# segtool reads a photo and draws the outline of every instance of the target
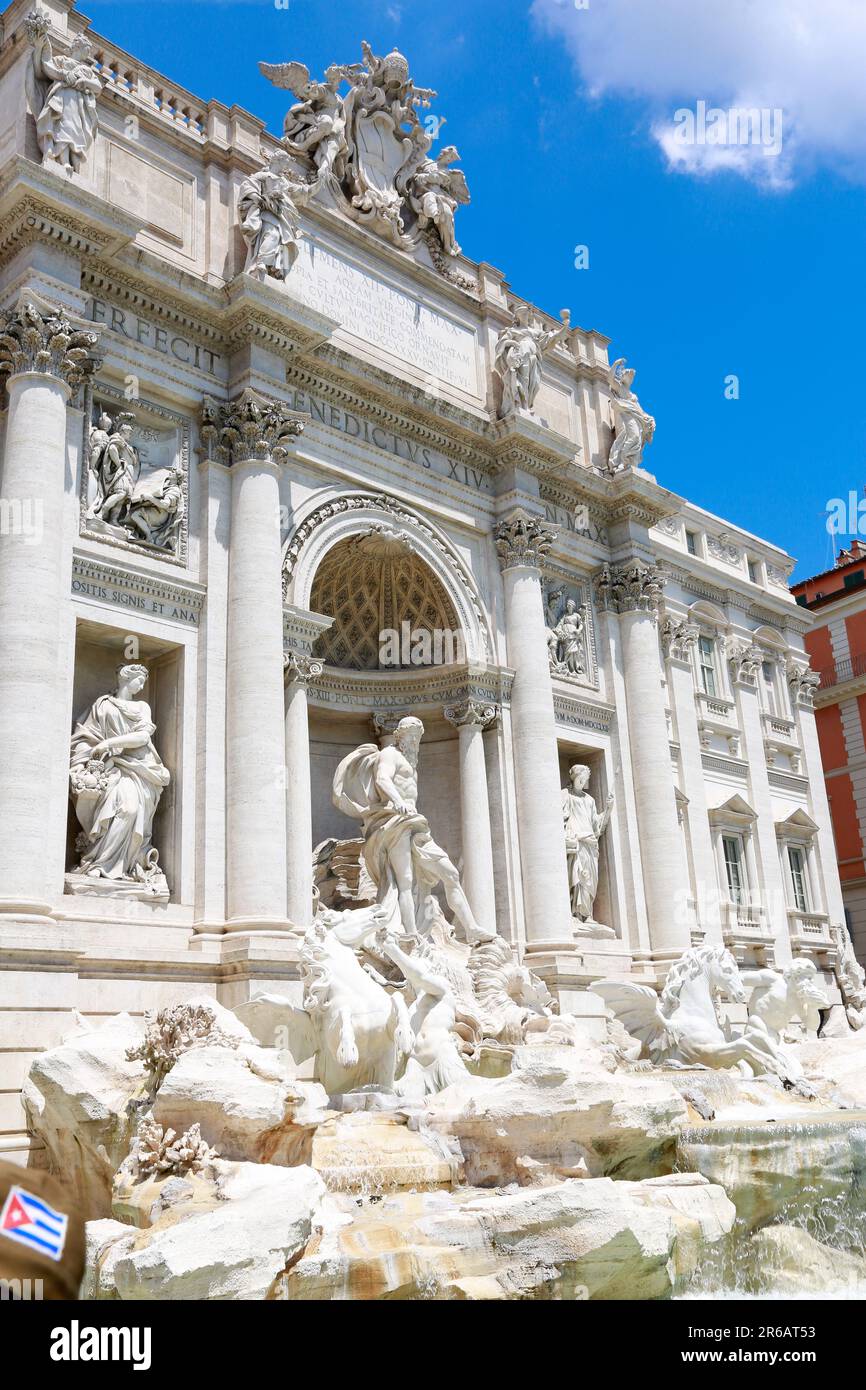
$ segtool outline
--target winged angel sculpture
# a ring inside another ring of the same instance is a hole
[[[363,42],[363,64],[329,66],[322,83],[313,79],[303,63],[258,64],[263,75],[279,88],[291,91],[298,101],[285,116],[283,143],[286,149],[313,175],[313,191],[328,187],[340,206],[354,219],[373,228],[404,249],[412,249],[423,237],[438,254],[454,258],[461,252],[454,233],[456,208],[471,201],[464,174],[451,166],[460,158],[453,145],[443,149],[435,160],[429,156],[434,137],[423,126],[418,114],[437,94],[431,90],[417,88],[411,78],[407,59],[396,50],[380,58]]]
[[[785,1053],[769,1029],[750,1020],[742,1036],[731,1037],[719,1021],[714,998],[722,993],[735,1003],[745,1003],[747,993],[735,960],[729,951],[722,946],[691,948],[672,966],[660,997],[651,987],[611,979],[598,981],[593,987],[626,1030],[642,1043],[644,1053],[656,1063],[679,1068],[698,1067],[712,1069],[739,1067],[755,1075],[776,1075],[790,1084],[799,1080],[800,1070]]]

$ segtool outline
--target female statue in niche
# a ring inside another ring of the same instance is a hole
[[[155,728],[148,703],[136,698],[148,679],[147,667],[132,664],[119,667],[116,694],[101,696],[75,726],[71,747],[70,784],[77,817],[83,829],[76,846],[81,851],[81,863],[67,878],[67,887],[75,893],[98,893],[164,901],[168,899],[168,885],[158,863],[158,853],[151,841],[153,819],[161,796],[171,777],[152,743]]]
[[[599,842],[610,821],[613,805],[613,795],[609,796],[603,813],[598,811],[593,795],[589,792],[590,770],[586,765],[578,764],[570,768],[571,787],[562,789],[562,807],[565,832],[573,917],[585,930],[595,934],[615,935],[611,929],[594,922],[593,913],[599,882]]]

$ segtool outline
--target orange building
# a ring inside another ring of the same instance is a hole
[[[812,667],[822,678],[815,697],[817,729],[831,813],[848,925],[859,961],[866,962],[866,544],[856,539],[849,548],[840,551],[834,568],[791,586],[798,603],[815,614],[816,625],[804,636]]]

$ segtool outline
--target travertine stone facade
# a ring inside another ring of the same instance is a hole
[[[268,263],[250,184],[281,146],[253,114],[199,98],[90,33],[100,92],[77,168],[45,154],[26,95],[33,56],[25,2],[4,11],[0,63],[0,364],[5,374],[0,569],[0,1150],[24,1160],[27,1147],[17,1093],[33,1054],[57,1040],[75,1007],[88,1017],[149,1008],[206,991],[232,1006],[271,986],[297,998],[299,932],[313,920],[313,847],[358,835],[330,797],[335,768],[360,743],[390,739],[401,716],[421,716],[423,809],[435,838],[460,869],[474,919],[513,942],[569,1010],[590,1022],[603,1006],[586,988],[603,974],[655,982],[690,942],[726,943],[743,963],[813,958],[830,984],[841,898],[807,683],[789,677],[807,666],[803,637],[810,620],[787,593],[788,556],[673,494],[651,475],[653,422],[608,356],[608,339],[519,301],[498,269],[466,260],[451,236],[465,198],[449,157],[428,161],[421,143],[399,207],[386,196],[349,215],[337,149],[319,140],[316,160],[290,141],[293,176],[310,186],[297,201],[296,253]],[[64,890],[79,853],[67,775],[74,721],[110,690],[122,663],[144,664],[155,748],[170,776],[153,818],[153,842],[170,891],[167,903]],[[561,790],[576,763],[588,765],[597,806],[614,805],[601,842],[594,919],[612,934],[582,935],[572,916]],[[381,83],[395,82],[408,111],[417,96],[402,62],[369,55],[353,118],[360,130]],[[68,0],[41,0],[55,60],[88,25]],[[116,524],[95,528],[87,477],[92,458],[117,485]],[[175,518],[168,547],[122,523],[137,507]],[[393,628],[393,657],[376,660],[383,627]],[[788,848],[803,851],[796,891]],[[107,454],[99,430],[126,441]]]

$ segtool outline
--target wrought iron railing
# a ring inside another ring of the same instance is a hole
[[[866,652],[837,660],[832,666],[822,669],[819,674],[821,678],[820,689],[826,689],[848,681],[866,674]]]

